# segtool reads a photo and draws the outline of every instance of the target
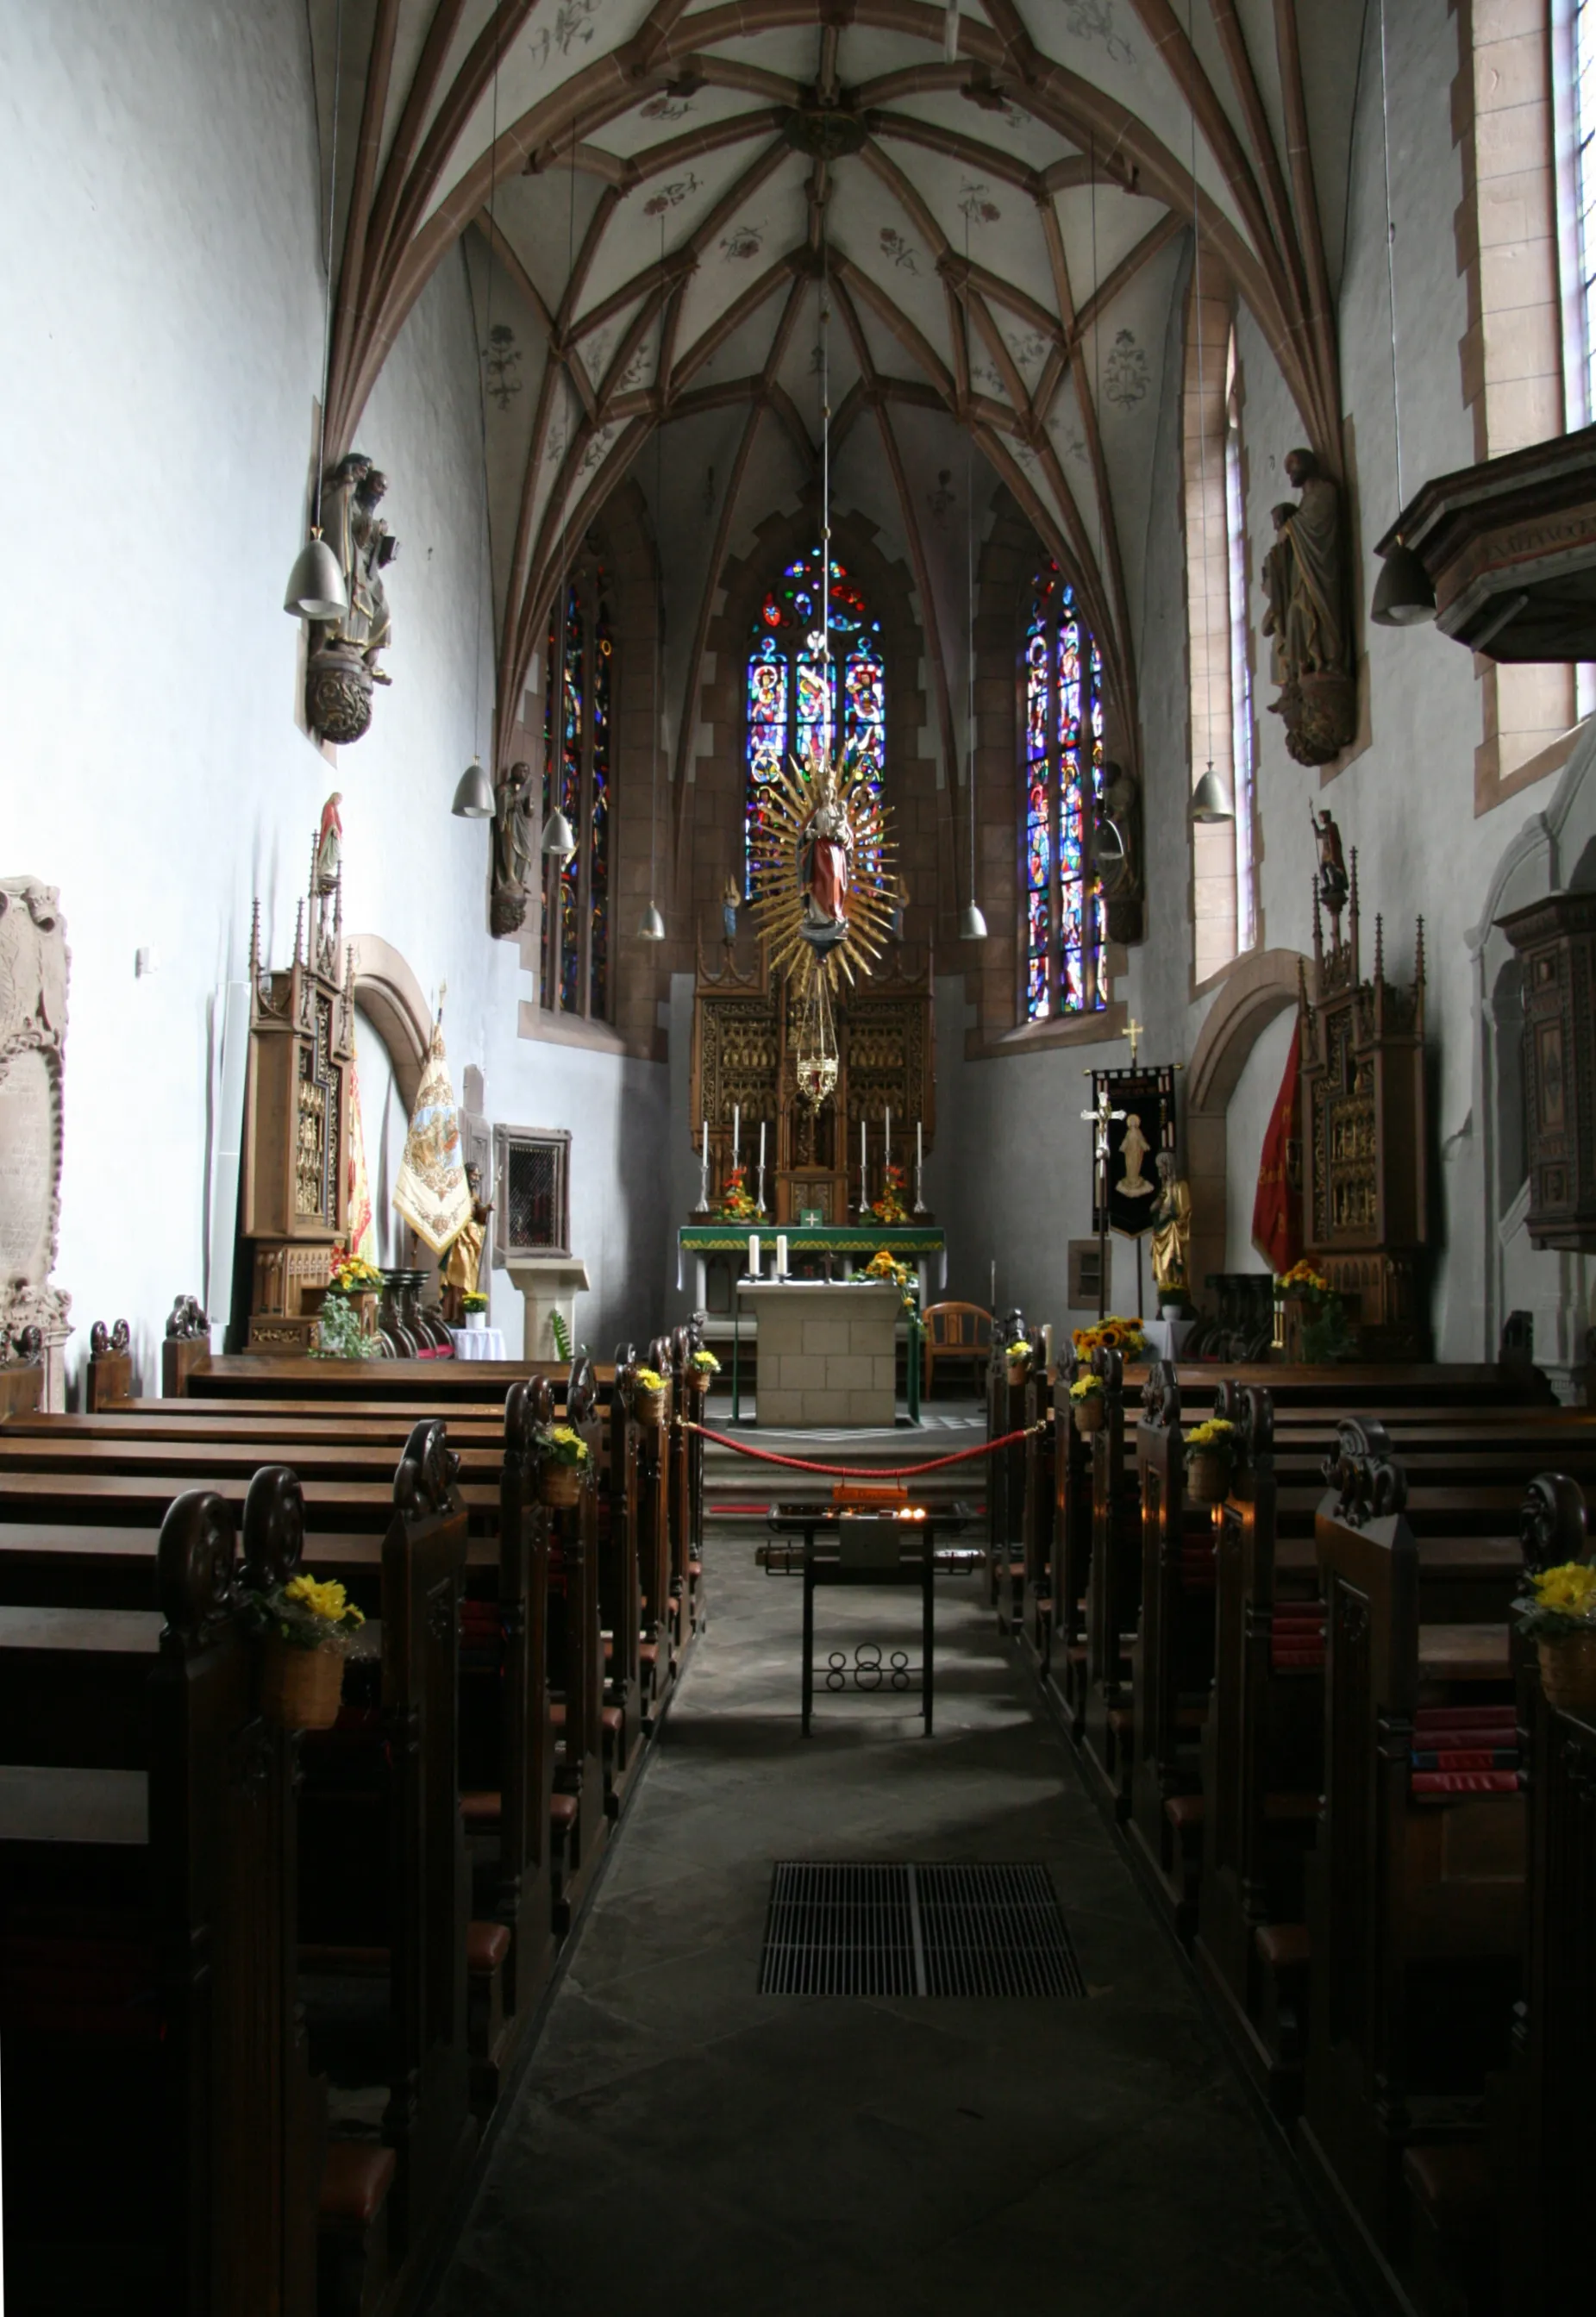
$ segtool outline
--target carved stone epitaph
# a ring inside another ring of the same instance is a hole
[[[33,877],[0,881],[0,1359],[24,1329],[39,1328],[45,1366],[45,1404],[64,1407],[64,1346],[70,1333],[68,1295],[49,1283],[58,1248],[62,1145],[62,1080],[69,959],[57,889]]]

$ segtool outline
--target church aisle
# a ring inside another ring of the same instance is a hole
[[[1050,1725],[1029,1704],[970,1577],[939,1581],[936,1737],[923,1740],[910,1701],[818,1701],[815,1738],[798,1736],[799,1584],[757,1570],[753,1526],[713,1538],[709,1623],[586,1924],[433,2308],[436,2317],[584,2317],[611,2307],[700,2317],[958,2312],[1037,2304],[1078,2317],[1344,2317],[1348,2308],[1279,2160]],[[1090,1990],[1087,2002],[762,1998],[756,1989],[772,1860],[784,1858],[1048,1860]],[[918,1596],[830,1592],[816,1598],[817,1652],[868,1635],[914,1644]]]

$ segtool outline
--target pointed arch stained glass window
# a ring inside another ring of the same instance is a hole
[[[870,615],[864,595],[837,559],[831,560],[825,631],[822,628],[819,548],[787,566],[766,594],[753,624],[746,675],[745,892],[752,895],[753,870],[765,855],[768,785],[790,754],[803,758],[830,735],[853,746],[871,768],[871,785],[879,795],[885,771],[886,720],[884,668],[878,621]],[[821,648],[823,633],[829,634],[829,661]]]
[[[567,583],[563,646],[552,617],[548,638],[544,820],[558,805],[577,839],[575,851],[562,863],[545,858],[544,950],[540,1000],[548,1010],[602,1019],[609,1010],[611,945],[610,848],[612,811],[612,690],[613,640],[604,568],[596,559],[587,559]]]
[[[1106,1002],[1101,979],[1101,914],[1092,850],[1095,804],[1101,795],[1104,757],[1101,658],[1095,639],[1080,615],[1074,587],[1050,562],[1036,577],[1023,652],[1024,795],[1022,883],[1025,915],[1024,1013],[1030,1022],[1099,1010]]]

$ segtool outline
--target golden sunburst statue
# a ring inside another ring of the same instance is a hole
[[[768,941],[771,968],[788,979],[799,1003],[820,1020],[830,1018],[829,996],[840,971],[852,983],[882,956],[899,901],[889,867],[894,848],[887,834],[890,815],[871,785],[872,763],[851,742],[834,754],[817,746],[804,762],[792,756],[764,788],[767,844],[763,858],[753,865],[752,909],[759,933]]]

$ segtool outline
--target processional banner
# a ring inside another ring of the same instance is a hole
[[[1139,1238],[1154,1229],[1154,1209],[1158,1192],[1156,1164],[1158,1152],[1177,1147],[1173,1067],[1092,1071],[1092,1100],[1101,1114],[1104,1089],[1108,1095],[1107,1227],[1127,1238]],[[1095,1232],[1105,1227],[1100,1205],[1101,1175],[1094,1164],[1092,1227]]]
[[[465,1175],[458,1114],[448,1069],[440,1015],[434,1024],[392,1202],[394,1210],[436,1254],[444,1254],[471,1215],[472,1200]]]

